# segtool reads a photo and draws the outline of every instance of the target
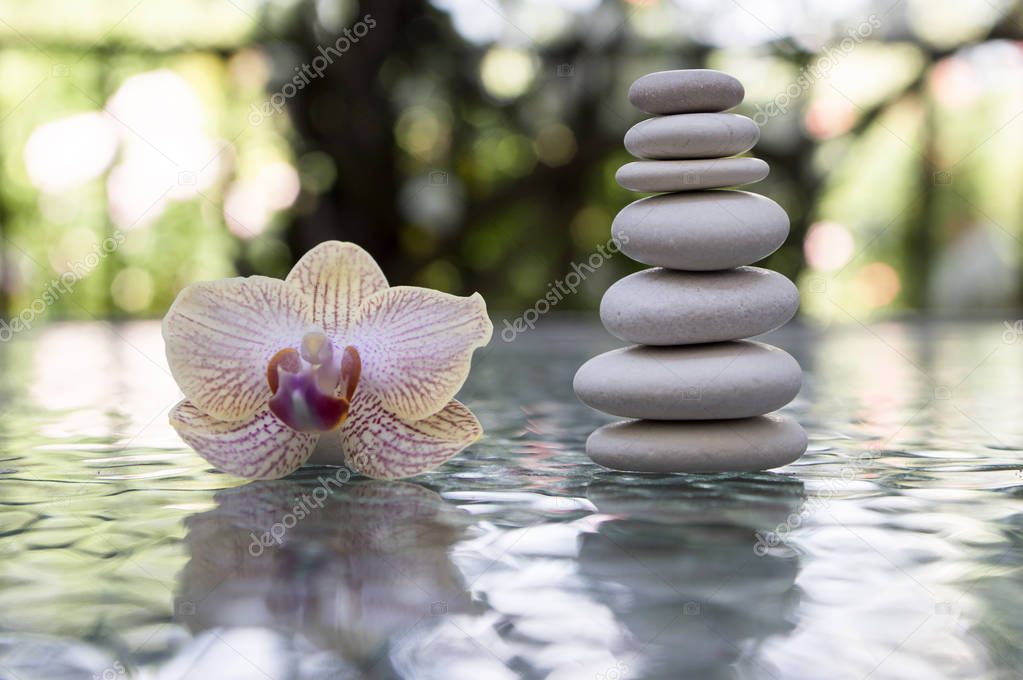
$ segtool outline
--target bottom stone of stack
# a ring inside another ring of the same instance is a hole
[[[609,424],[594,431],[586,441],[586,452],[593,461],[605,467],[625,471],[659,473],[739,472],[764,470],[783,466],[798,459],[807,449],[807,435],[800,425],[790,417],[778,414],[769,414],[750,418],[704,421],[665,421],[631,420]]]

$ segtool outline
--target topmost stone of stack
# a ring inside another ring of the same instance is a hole
[[[737,105],[744,99],[744,88],[737,79],[723,72],[707,69],[690,69],[654,72],[640,77],[630,87],[628,97],[631,103],[642,111],[652,114],[670,114],[724,111]]]

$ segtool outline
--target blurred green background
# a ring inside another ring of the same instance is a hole
[[[798,281],[807,318],[847,322],[912,310],[962,313],[1018,307],[1023,300],[1021,221],[1023,146],[1023,8],[1000,0],[414,0],[363,2],[344,0],[0,0],[0,220],[3,317],[32,325],[43,319],[158,317],[184,285],[194,280],[255,273],[282,276],[297,257],[323,239],[355,240],[376,256],[391,280],[465,294],[479,289],[497,313],[520,314],[608,239],[611,219],[635,195],[616,187],[612,175],[629,158],[620,142],[627,127],[644,117],[624,99],[629,83],[643,73],[667,68],[710,67],[733,73],[747,86],[744,112],[763,126],[756,154],[771,163],[771,177],[754,187],[786,207],[794,225],[788,244],[765,263]],[[612,280],[640,267],[619,254],[602,263],[557,309],[593,309]]]

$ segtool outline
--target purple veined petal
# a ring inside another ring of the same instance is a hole
[[[378,394],[384,407],[404,419],[417,420],[438,412],[445,407],[461,387],[468,375],[473,351],[489,342],[493,328],[483,299],[478,293],[468,297],[460,297],[424,288],[398,286],[376,293],[364,302],[352,333],[351,344],[358,349],[362,363],[361,390],[370,390]]]
[[[236,420],[253,415],[271,397],[266,378],[266,366],[273,355],[282,348],[295,346],[308,322],[307,304],[301,294],[280,280],[259,276],[194,283],[180,292],[163,321],[163,334],[168,362],[172,374],[187,399],[202,411],[222,420]]]
[[[253,479],[274,479],[286,476],[298,469],[309,457],[316,445],[319,434],[295,432],[279,420],[268,408],[264,407],[251,417],[236,421],[220,421],[204,413],[187,400],[182,400],[170,411],[170,422],[181,438],[201,456],[219,470],[238,476]]]
[[[335,241],[328,241],[318,245],[306,253],[293,267],[286,280],[289,285],[300,291],[310,307],[313,322],[320,325],[338,344],[345,344],[356,314],[363,301],[368,297],[389,287],[386,278],[373,258],[362,248],[352,243]]]
[[[428,417],[412,422],[402,420],[386,409],[378,396],[361,388],[355,393],[348,420],[342,425],[337,436],[346,462],[352,469],[372,478],[383,479],[395,479],[413,476],[437,467],[482,436],[482,427],[471,411],[458,401],[452,400],[439,412]]]

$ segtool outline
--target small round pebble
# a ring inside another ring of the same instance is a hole
[[[692,159],[725,157],[743,153],[752,148],[759,139],[760,130],[754,121],[747,117],[729,113],[694,113],[655,117],[639,122],[627,131],[624,140],[625,148],[634,156],[647,159]]]
[[[776,413],[747,419],[679,422],[634,420],[610,424],[593,431],[586,443],[586,452],[593,461],[608,468],[626,471],[660,473],[739,472],[764,470],[783,466],[798,459],[807,449],[807,435],[801,426],[791,418]]]
[[[777,203],[761,195],[736,190],[714,190],[658,195],[635,201],[621,210],[612,222],[612,233],[625,255],[641,263],[688,271],[708,271],[726,269],[755,263],[773,253],[785,240],[789,231],[789,217]]]
[[[708,69],[686,69],[655,72],[639,77],[630,87],[628,93],[629,101],[640,110],[652,114],[668,114],[723,111],[740,104],[744,97],[744,88],[736,78],[720,71]]]
[[[622,166],[616,173],[616,182],[625,189],[640,192],[676,192],[735,186],[759,182],[769,175],[769,166],[765,161],[755,158],[718,158],[710,159],[651,161],[635,161]]]
[[[801,388],[802,374],[799,364],[788,354],[779,348],[753,341],[739,341],[676,347],[656,347],[634,346],[610,351],[590,359],[576,373],[573,386],[579,399],[593,408],[616,416],[659,420],[690,420],[747,418],[777,410],[791,401]]]
[[[713,272],[686,272],[657,268],[637,272],[618,281],[607,290],[600,304],[600,317],[606,329],[621,340],[645,345],[681,345],[742,339],[768,332],[788,322],[798,309],[799,295],[796,286],[784,276],[771,270],[752,267],[741,267],[737,269]]]

